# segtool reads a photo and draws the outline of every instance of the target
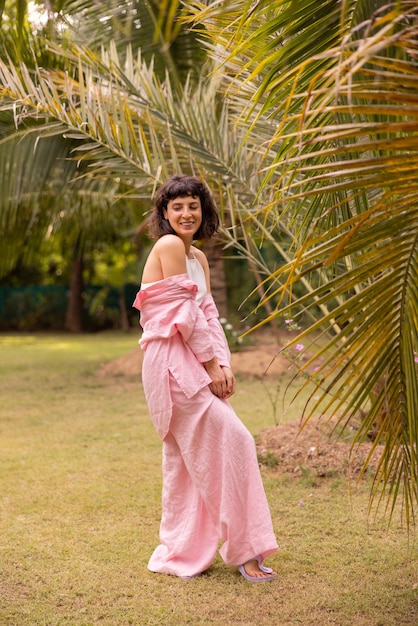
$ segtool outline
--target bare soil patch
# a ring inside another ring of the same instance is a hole
[[[365,462],[372,448],[372,443],[363,443],[353,447],[350,441],[339,440],[336,434],[332,432],[332,422],[311,418],[307,424],[302,428],[299,422],[292,422],[280,425],[261,431],[257,438],[257,446],[261,463],[269,467],[273,467],[283,474],[298,476],[306,474],[320,478],[341,475],[354,479],[360,476]],[[368,470],[374,471],[377,465],[380,451],[378,446],[368,464]]]
[[[306,473],[318,477],[325,477],[340,474],[352,478],[357,478],[370,452],[373,443],[364,443],[353,448],[351,441],[339,439],[333,431],[334,420],[312,418],[302,429],[300,422],[283,423],[261,431],[257,437],[257,447],[261,463],[281,473],[297,476]],[[274,338],[269,332],[258,333],[253,345],[247,346],[232,354],[231,366],[235,374],[241,377],[267,378],[271,380],[290,369],[288,358],[279,353],[280,349],[289,338],[288,334]],[[141,376],[142,351],[139,346],[128,353],[102,366],[100,372],[101,376]],[[372,472],[376,467],[379,456],[379,448],[374,454],[368,466]]]
[[[249,376],[260,378],[264,375],[271,378],[279,374],[289,368],[289,362],[287,358],[279,353],[279,352],[285,341],[289,339],[289,334],[284,335],[276,340],[270,333],[264,331],[257,334],[253,341],[252,345],[246,346],[237,351],[232,353],[231,365],[233,370],[236,375]],[[101,375],[110,375],[141,376],[141,371],[143,354],[142,349],[138,346],[126,354],[103,365],[100,371]]]

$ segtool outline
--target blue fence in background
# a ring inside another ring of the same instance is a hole
[[[69,296],[69,287],[48,285],[44,286],[0,287],[0,330],[61,330],[65,328],[65,319]],[[86,286],[83,292],[83,319],[86,330],[97,330],[120,327],[120,292],[115,288],[104,286]],[[138,318],[138,312],[131,306],[138,289],[138,285],[128,284],[123,287],[123,295],[130,322],[133,326],[137,324]]]

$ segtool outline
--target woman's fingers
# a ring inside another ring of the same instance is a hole
[[[212,377],[212,381],[209,385],[211,392],[219,398],[224,399],[231,397],[235,393],[236,382],[232,371],[229,367],[221,366],[223,367],[215,366],[214,368],[212,362],[209,368],[209,363],[206,368],[208,372]]]
[[[232,371],[229,367],[222,367],[223,373],[225,377],[226,387],[226,397],[229,397],[234,394],[235,390],[236,384],[235,378]]]
[[[228,392],[225,381],[224,383],[214,383],[212,382],[209,386],[210,389],[213,394],[222,399],[222,398],[227,397],[226,396]]]

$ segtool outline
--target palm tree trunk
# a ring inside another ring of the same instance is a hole
[[[125,290],[122,286],[119,290],[119,302],[120,318],[122,330],[126,332],[129,331],[130,327],[128,315],[125,298]]]
[[[68,305],[66,315],[66,329],[71,332],[78,333],[83,331],[83,301],[82,296],[84,288],[83,275],[83,267],[84,267],[82,250],[80,245],[77,243],[74,250],[74,255],[72,263],[70,285],[70,291]]]

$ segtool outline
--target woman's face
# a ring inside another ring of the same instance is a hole
[[[185,197],[178,197],[173,199],[168,202],[167,207],[164,211],[164,216],[169,222],[174,232],[183,239],[192,240],[202,223],[202,211],[200,197],[187,196]]]

